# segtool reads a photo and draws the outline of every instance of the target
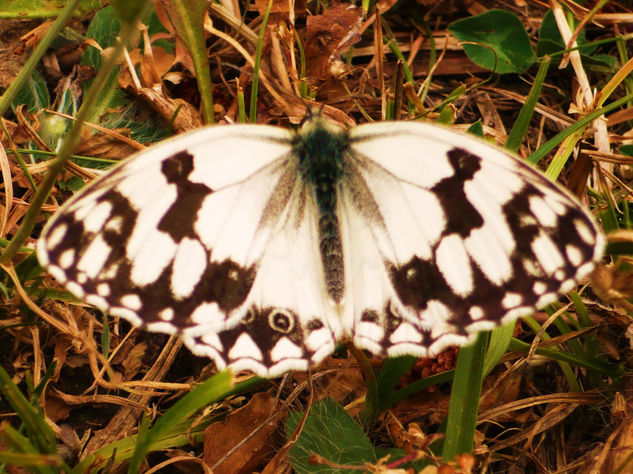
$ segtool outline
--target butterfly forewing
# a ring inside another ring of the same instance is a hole
[[[181,334],[187,346],[197,354],[212,357],[220,368],[249,369],[263,376],[276,376],[288,370],[302,370],[321,361],[343,337],[378,355],[432,355],[448,345],[466,343],[475,332],[524,315],[556,299],[589,273],[602,250],[602,234],[576,200],[523,162],[486,143],[440,127],[415,123],[385,123],[360,126],[346,133],[313,114],[299,133],[258,125],[211,127],[178,137],[136,155],[72,197],[46,225],[36,251],[41,263],[75,295],[100,308],[151,330]]]
[[[268,201],[280,178],[279,170],[289,158],[291,133],[273,127],[245,127],[235,126],[227,133],[219,127],[200,130],[167,142],[136,155],[71,198],[46,226],[38,245],[38,256],[42,264],[72,292],[103,310],[129,319],[136,324],[159,324],[160,328],[172,332],[194,326],[217,331],[226,327],[228,314],[244,302],[254,281],[256,265],[263,253],[272,223],[266,215]],[[257,144],[250,149],[243,147],[245,141]]]

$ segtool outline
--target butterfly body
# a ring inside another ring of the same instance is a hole
[[[138,154],[74,195],[48,223],[37,246],[39,261],[78,298],[150,330],[180,334],[195,353],[212,357],[221,368],[249,369],[263,376],[275,376],[292,369],[302,370],[324,359],[343,337],[376,355],[433,355],[448,345],[468,343],[475,333],[526,314],[553,301],[589,274],[602,253],[603,237],[590,216],[574,198],[520,160],[480,140],[429,124],[399,122],[370,124],[343,131],[316,114],[297,132],[259,125],[215,126],[183,135]]]
[[[312,196],[315,201],[319,216],[318,221],[319,247],[328,293],[335,302],[340,302],[344,292],[344,270],[343,253],[337,212],[338,188],[345,176],[347,163],[350,159],[350,149],[349,138],[346,132],[319,119],[308,122],[301,134],[296,136],[293,148],[294,154],[297,158],[302,185]]]

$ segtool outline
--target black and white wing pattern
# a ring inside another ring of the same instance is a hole
[[[47,223],[36,249],[41,264],[74,295],[102,310],[151,331],[180,334],[194,353],[212,357],[221,369],[230,364],[235,370],[250,369],[263,376],[274,376],[291,369],[304,369],[331,353],[341,329],[327,299],[318,251],[315,213],[301,188],[291,146],[295,135],[284,129],[262,126],[233,126],[204,128],[143,151],[77,193]],[[306,204],[290,205],[301,200]]]
[[[193,353],[212,357],[220,368],[248,369],[267,378],[312,366],[326,357],[343,338],[377,355],[434,355],[448,345],[467,343],[476,332],[513,320],[555,300],[591,272],[602,251],[603,237],[590,216],[573,197],[518,159],[482,141],[440,127],[418,123],[379,123],[344,131],[312,114],[298,133],[261,125],[217,126],[182,135],[137,154],[72,197],[47,224],[37,245],[40,263],[73,294],[100,309],[152,331],[180,334]]]
[[[354,302],[347,318],[353,321],[353,342],[359,347],[387,356],[406,354],[432,356],[447,346],[465,344],[478,332],[526,315],[556,300],[561,293],[567,292],[591,272],[602,254],[604,239],[593,219],[573,197],[524,162],[485,142],[441,127],[419,123],[379,123],[357,126],[349,135],[353,166],[341,204],[348,230],[344,240],[347,256],[346,264],[352,270],[348,282]]]

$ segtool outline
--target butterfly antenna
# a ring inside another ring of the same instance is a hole
[[[314,108],[310,107],[309,103],[305,103],[306,108],[306,112],[299,125],[302,126],[306,123],[312,120],[314,116],[313,109]]]
[[[306,112],[303,118],[300,123],[300,126],[304,125],[304,124],[313,120],[318,117],[321,117],[326,103],[321,103],[318,108],[314,106],[307,102],[305,102]]]

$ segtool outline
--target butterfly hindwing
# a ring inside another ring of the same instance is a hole
[[[341,335],[341,326],[334,306],[329,301],[317,246],[318,236],[316,224],[318,218],[313,200],[301,187],[300,181],[295,181],[286,207],[279,215],[258,265],[257,274],[243,307],[246,311],[237,324],[218,334],[199,327],[188,345],[195,353],[213,357],[221,365],[230,364],[234,370],[249,369],[263,376],[276,376],[291,369],[304,370],[320,361],[334,350],[336,338]],[[190,335],[185,334],[186,342]]]
[[[359,212],[357,199],[346,193],[342,197],[340,211],[343,243],[345,251],[345,265],[347,269],[344,322],[351,339],[356,346],[380,356],[408,354],[424,354],[433,341],[430,332],[421,326],[419,318],[411,311],[407,320],[403,317],[404,312],[396,308],[398,299],[379,245],[390,245],[386,231],[380,224],[380,217],[365,209],[364,213]],[[366,204],[364,206],[377,211],[373,206]],[[371,225],[367,224],[370,218]]]

